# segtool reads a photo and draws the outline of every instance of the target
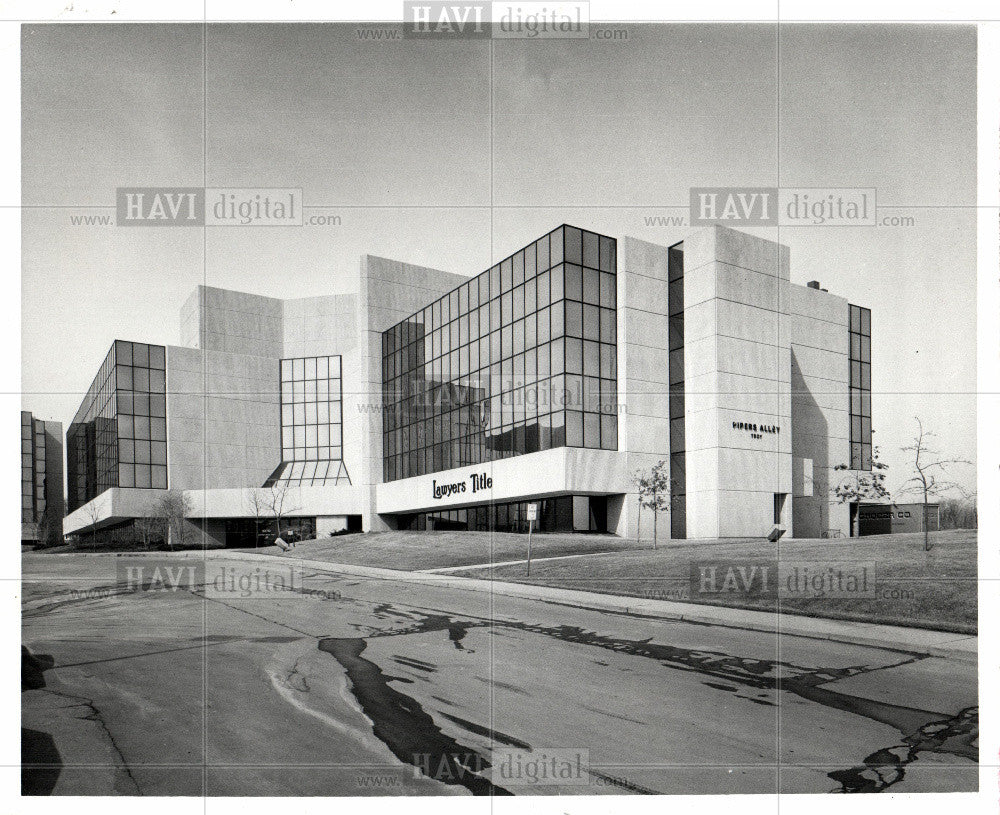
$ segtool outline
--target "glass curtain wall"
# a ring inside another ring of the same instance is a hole
[[[351,484],[350,477],[343,462],[342,359],[340,355],[282,359],[280,366],[282,463],[263,486],[269,486],[278,482],[301,486]]]
[[[165,347],[118,340],[113,344],[67,432],[67,478],[69,510],[73,510],[112,487],[167,489],[166,412],[166,372]]]
[[[616,240],[564,224],[384,332],[382,348],[384,479],[388,481],[565,446],[617,450]]]

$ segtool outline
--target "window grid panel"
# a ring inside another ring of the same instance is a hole
[[[849,362],[849,409],[850,413],[849,450],[851,469],[871,471],[873,454],[871,416],[871,314],[869,309],[851,304],[849,308],[848,340]]]
[[[342,484],[350,484],[350,478],[342,461],[343,433],[341,356],[322,356],[282,359],[279,366],[281,441],[282,463],[265,485],[277,482],[301,486]]]
[[[383,333],[382,346],[384,476],[387,481],[567,445],[617,449],[616,288],[616,241],[571,227],[561,226]],[[587,409],[581,402],[581,388],[567,389],[563,374],[600,379]],[[571,417],[571,436],[566,439],[566,406],[580,412],[580,433],[576,433],[576,418]],[[598,401],[610,403],[605,411]]]
[[[120,449],[135,441],[136,418],[145,419],[138,424],[147,442],[152,440],[166,442],[166,347],[118,340],[113,343],[67,432],[67,481],[69,510],[75,509],[111,487],[167,488],[167,462],[141,464],[121,458]]]

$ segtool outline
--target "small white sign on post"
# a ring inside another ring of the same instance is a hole
[[[534,523],[537,519],[538,511],[538,503],[528,503],[526,509],[526,514],[529,525],[528,531],[527,552],[527,576],[530,576],[531,552],[531,537]]]

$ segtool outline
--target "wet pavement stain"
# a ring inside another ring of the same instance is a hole
[[[725,685],[713,682],[704,682],[703,684],[714,689],[733,692],[735,692],[739,689],[735,686]]]
[[[478,628],[514,630],[652,659],[669,668],[687,671],[736,684],[703,683],[711,687],[733,693],[739,698],[759,705],[776,706],[771,700],[740,695],[738,690],[785,691],[802,699],[886,724],[907,735],[904,756],[897,755],[898,747],[869,755],[864,766],[828,774],[842,785],[842,791],[880,791],[902,779],[905,767],[924,749],[976,760],[979,753],[973,744],[978,735],[978,718],[973,707],[951,719],[944,713],[916,709],[850,696],[820,685],[888,667],[861,665],[838,668],[802,666],[787,662],[738,657],[720,652],[683,648],[651,641],[615,638],[568,625],[550,627],[514,621],[470,618],[457,620],[445,614],[409,610],[402,615],[415,621],[405,626],[373,632],[367,639],[447,631],[450,640],[459,648],[469,629]],[[348,672],[363,710],[376,725],[376,735],[388,744],[399,759],[412,764],[414,755],[431,753],[447,764],[459,764],[469,751],[449,738],[447,748],[441,745],[442,734],[418,702],[391,689],[377,665],[359,656],[364,647],[363,639],[342,640],[322,639],[320,648],[334,655]],[[389,743],[384,736],[387,722],[409,730],[409,736]],[[486,729],[467,721],[447,717],[479,736]],[[890,667],[918,661],[923,656],[902,654],[908,657]],[[890,767],[891,777],[880,777],[875,768]],[[393,608],[385,603],[379,608],[387,615]],[[471,789],[468,776],[459,782]],[[479,791],[492,788],[472,783]],[[371,667],[359,671],[359,662]],[[352,669],[363,684],[354,680]]]
[[[580,704],[581,709],[587,710],[594,713],[614,719],[630,723],[638,726],[645,727],[649,726],[647,722],[629,717],[621,714],[613,713],[609,711],[596,708],[588,705]]]
[[[880,792],[902,781],[906,768],[924,752],[949,754],[977,761],[978,708],[967,708],[955,716],[866,700],[820,686],[840,679],[920,660],[923,656],[902,652],[895,665],[862,665],[839,668],[806,667],[778,661],[745,658],[714,651],[681,648],[651,641],[616,638],[573,626],[552,626],[473,617],[457,619],[438,611],[404,609],[385,602],[373,607],[376,618],[407,623],[394,629],[359,631],[360,637],[320,639],[319,648],[342,664],[351,682],[353,694],[372,723],[375,734],[403,764],[445,769],[428,777],[466,788],[474,794],[511,794],[478,774],[490,766],[484,757],[443,733],[416,700],[392,688],[389,683],[413,680],[384,674],[377,664],[363,657],[367,639],[444,631],[456,650],[467,650],[463,641],[471,629],[519,631],[654,660],[664,666],[762,691],[785,690],[805,701],[841,710],[895,727],[905,736],[900,744],[879,750],[866,757],[861,765],[827,774],[840,785],[838,792]],[[134,590],[104,585],[104,596],[69,598],[61,592],[44,598],[50,601],[23,611],[25,617],[39,616],[64,607],[98,603],[112,595],[135,594]],[[738,695],[740,688],[708,681],[703,684],[762,705],[773,703]],[[469,732],[481,735],[487,730],[471,721],[440,713]],[[37,681],[47,666],[28,664],[28,681]],[[366,602],[335,596],[330,598],[371,608]],[[294,641],[300,637],[259,639],[259,641]],[[171,592],[152,593],[146,597],[169,597]],[[652,792],[636,786],[632,791]]]
[[[527,743],[499,731],[487,728],[462,718],[446,713],[441,712],[442,716],[470,732],[500,743],[526,750],[531,750],[531,746]]]
[[[361,638],[324,638],[319,641],[319,649],[331,655],[344,668],[352,685],[352,692],[373,725],[373,732],[401,762],[418,767],[426,775],[446,784],[462,786],[475,795],[511,795],[509,791],[497,786],[478,773],[491,766],[487,758],[444,734],[417,701],[389,686],[390,680],[378,665],[361,656],[368,644]]]
[[[433,666],[427,663],[414,659],[405,657],[398,655],[392,657],[394,662],[411,668],[429,673],[436,673],[437,669]]]
[[[847,793],[879,793],[903,780],[907,766],[917,760],[921,752],[950,753],[978,761],[978,749],[975,745],[978,735],[978,707],[971,707],[963,710],[956,716],[924,724],[911,735],[904,739],[902,744],[878,750],[865,758],[862,765],[827,773],[829,777],[841,785],[836,792]]]
[[[478,681],[489,686],[502,689],[512,693],[518,694],[524,696],[528,696],[527,692],[523,689],[515,685],[493,678],[485,676],[474,676],[473,678]]]

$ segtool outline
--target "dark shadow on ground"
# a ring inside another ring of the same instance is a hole
[[[21,728],[21,794],[25,796],[51,795],[61,773],[62,761],[51,734],[26,728]],[[46,686],[44,671],[54,666],[54,658],[49,655],[33,655],[28,648],[22,645],[21,682],[21,692],[40,689]]]

